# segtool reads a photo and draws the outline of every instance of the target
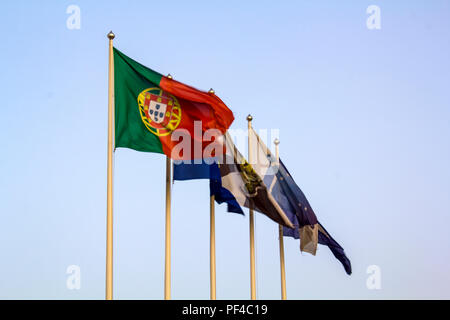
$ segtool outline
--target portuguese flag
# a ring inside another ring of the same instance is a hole
[[[163,153],[174,159],[194,159],[194,143],[200,141],[202,150],[212,141],[203,141],[202,136],[205,131],[211,129],[218,129],[223,135],[234,120],[233,112],[212,92],[201,91],[162,75],[144,66],[128,57],[114,47],[114,77],[115,111],[115,148],[123,147],[146,152]],[[172,155],[172,149],[183,139],[178,137],[173,139],[172,134],[180,129],[185,136],[189,132],[191,152]]]

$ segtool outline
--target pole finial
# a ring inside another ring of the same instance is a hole
[[[107,34],[108,39],[113,40],[115,38],[115,34],[111,31]]]
[[[173,79],[172,75],[169,73],[167,76],[168,79]]]
[[[248,120],[246,121],[250,121],[249,122],[253,120],[253,117],[249,114],[246,119]]]
[[[215,93],[214,89],[210,88],[208,92],[208,93],[213,94]]]
[[[275,145],[279,145],[280,142],[278,138],[275,138],[274,143]]]

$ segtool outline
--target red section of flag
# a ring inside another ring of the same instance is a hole
[[[189,133],[191,140],[191,150],[190,154],[186,154],[176,155],[172,154],[172,149],[181,141],[173,141],[172,134],[160,138],[163,148],[165,154],[174,159],[193,159],[201,157],[204,155],[205,148],[207,148],[206,153],[212,148],[211,141],[204,141],[204,133],[210,129],[216,129],[224,134],[234,120],[233,112],[222,102],[222,100],[213,93],[204,92],[169,78],[163,77],[160,83],[160,88],[176,97],[180,105],[182,114],[180,123],[176,130],[184,129]],[[196,131],[194,125],[196,121],[202,125]]]

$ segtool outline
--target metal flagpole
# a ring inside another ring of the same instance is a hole
[[[286,284],[285,263],[284,251],[283,230],[283,226],[279,224],[279,242],[280,258],[280,262],[281,284],[281,296],[282,300],[286,300]],[[280,141],[276,138],[274,141],[275,146],[276,160],[279,166],[279,145]]]
[[[215,202],[215,196],[211,194],[210,199],[210,300],[216,300],[216,266],[215,245],[215,205],[214,200]],[[216,92],[211,88],[209,91],[210,94],[214,94]]]
[[[106,300],[113,300],[113,130],[114,110],[113,112],[114,104],[114,72],[113,49],[113,40],[115,37],[114,33],[110,31],[107,36],[109,40],[109,69],[108,92],[108,144],[107,153],[108,151],[107,160],[107,224],[106,255]]]
[[[171,205],[171,159],[168,157],[166,157],[166,209],[165,232],[165,271],[164,294],[164,300],[170,300],[171,292],[170,293],[171,281],[171,246],[170,242],[171,238],[170,234],[171,228],[171,221],[170,217]]]
[[[216,267],[215,246],[215,205],[214,200],[215,202],[215,196],[211,194],[210,199],[210,300],[216,300]]]
[[[250,205],[249,212],[249,223],[250,245],[250,263],[251,285],[251,299],[256,301],[256,283],[255,260],[255,251],[254,228],[254,211]],[[250,166],[252,163],[251,136],[250,132],[252,127],[251,121],[253,119],[251,115],[247,115],[248,127],[248,155]]]

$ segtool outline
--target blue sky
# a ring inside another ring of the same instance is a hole
[[[107,33],[111,28],[116,34],[115,47],[152,69],[204,90],[213,89],[236,114],[232,129],[246,128],[246,115],[251,112],[255,129],[279,129],[281,158],[308,198],[322,224],[344,248],[354,267],[350,278],[327,248],[321,246],[316,257],[299,253],[299,242],[285,238],[288,299],[339,299],[450,298],[450,232],[450,92],[447,87],[450,79],[449,1],[247,1],[207,2],[145,1],[19,1],[4,3],[0,14],[1,46],[0,57],[2,98],[0,124],[0,256],[0,299],[100,299],[104,298],[106,195],[107,100]],[[114,297],[120,299],[163,299],[164,243],[164,192],[165,158],[161,155],[120,149],[115,153],[114,184]],[[209,299],[209,202],[207,181],[176,182],[173,189],[172,216],[172,298],[177,299]],[[225,212],[225,206],[216,206],[217,261],[217,298],[222,299],[247,299],[250,295],[248,231],[248,218]],[[257,279],[258,299],[278,299],[280,294],[277,226],[261,214],[256,214]],[[77,264],[81,270],[81,290],[66,289],[66,267]],[[81,8],[81,29],[72,31],[66,27],[67,7],[73,3]],[[381,271],[381,290],[369,290],[366,286],[367,266],[378,265]],[[381,30],[368,30],[366,7],[375,4],[381,8]]]

